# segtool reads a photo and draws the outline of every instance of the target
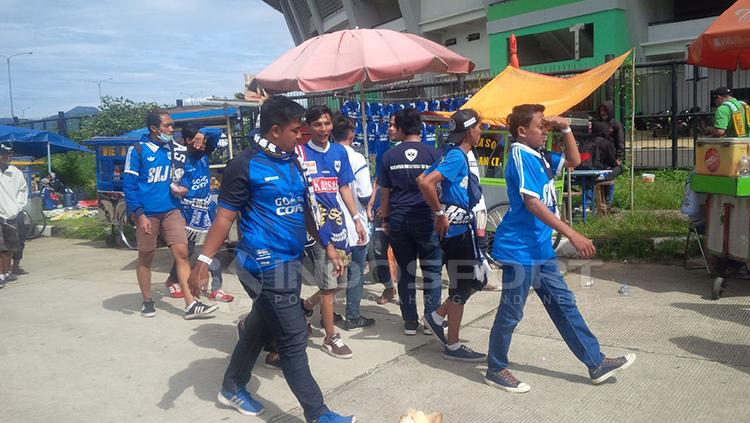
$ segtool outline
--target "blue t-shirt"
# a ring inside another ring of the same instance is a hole
[[[240,212],[240,230],[242,234],[237,256],[244,268],[253,273],[268,271],[288,261],[300,259],[304,250],[306,235],[304,220],[304,210],[306,185],[304,177],[294,162],[296,155],[288,154],[281,158],[271,158],[263,152],[251,147],[233,158],[227,166],[223,174],[219,197],[219,206],[229,210]]]
[[[171,153],[167,144],[157,143],[150,139],[147,134],[139,142],[141,151],[140,156],[135,146],[131,146],[127,153],[124,169],[124,184],[123,189],[125,196],[128,213],[134,213],[140,208],[147,216],[165,213],[180,207],[179,200],[173,196],[170,189],[172,164],[171,159]]]
[[[502,262],[530,265],[551,259],[555,257],[551,239],[552,229],[526,209],[523,199],[523,195],[533,196],[541,200],[553,213],[557,213],[556,206],[556,195],[553,177],[561,171],[564,161],[563,156],[557,153],[550,153],[551,164],[540,153],[523,144],[516,142],[511,147],[505,172],[507,191],[510,207],[496,233],[491,255],[495,259]]]
[[[416,183],[416,178],[440,158],[439,150],[425,143],[408,141],[400,143],[387,150],[381,161],[378,176],[378,183],[381,187],[390,189],[390,219],[392,228],[394,222],[408,217],[411,221],[433,221],[433,211],[426,203],[423,196]]]
[[[313,187],[323,220],[319,233],[324,246],[332,242],[337,249],[348,251],[347,232],[344,214],[340,208],[337,198],[339,187],[348,185],[355,179],[346,150],[339,144],[328,142],[325,149],[320,148],[311,141],[302,146],[297,148],[303,167],[311,178]]]
[[[465,155],[460,148],[451,148],[443,157],[443,158],[432,167],[423,172],[428,175],[433,169],[439,171],[443,176],[441,183],[441,204],[448,205],[455,205],[469,211],[469,196],[468,192],[469,174],[469,169],[467,160]],[[446,234],[446,238],[454,237],[463,233],[468,229],[468,224],[463,224],[457,225],[451,224]]]

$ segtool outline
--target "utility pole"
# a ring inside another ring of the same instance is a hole
[[[100,101],[100,105],[102,103],[102,99],[103,99],[102,95],[101,88],[102,83],[113,80],[113,77],[103,79],[99,80],[89,80],[88,82],[96,83],[98,88],[98,93]]]
[[[23,55],[31,55],[33,52],[24,52],[11,55],[0,55],[0,57],[4,57],[6,59],[8,78],[8,84],[10,105],[11,117],[12,121],[15,117],[13,103],[12,86],[11,73],[10,62],[11,58]]]

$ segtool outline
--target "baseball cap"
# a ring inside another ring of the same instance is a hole
[[[452,114],[448,123],[450,131],[447,140],[448,143],[458,143],[462,141],[465,135],[465,132],[481,123],[480,118],[478,113],[472,109],[461,109]]]
[[[712,98],[718,96],[727,96],[731,95],[731,91],[729,88],[725,87],[718,87],[711,91],[711,96]]]
[[[4,143],[0,144],[0,154],[9,154],[12,152],[12,148],[9,144],[5,144]]]

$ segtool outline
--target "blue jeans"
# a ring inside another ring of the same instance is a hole
[[[398,291],[402,318],[406,321],[419,320],[416,305],[416,262],[418,258],[423,277],[424,315],[435,311],[441,304],[441,288],[442,252],[432,221],[411,221],[405,220],[397,222],[392,221],[390,234],[391,244],[399,269]]]
[[[390,238],[382,229],[380,219],[375,215],[373,222],[373,230],[371,236],[371,241],[374,261],[371,263],[372,277],[375,282],[383,283],[385,288],[389,289],[393,288],[393,282],[391,278],[390,268],[388,262],[388,250],[390,243]]]
[[[552,259],[535,265],[503,264],[502,292],[500,303],[490,335],[488,358],[488,371],[493,372],[499,371],[507,367],[509,362],[508,353],[513,332],[523,316],[523,309],[531,286],[533,285],[536,292],[558,331],[574,355],[590,369],[598,367],[604,358],[597,339],[588,328],[576,305],[575,297],[568,288],[559,269],[556,259]]]
[[[238,266],[238,276],[245,289],[254,301],[251,311],[245,319],[243,331],[233,352],[223,380],[223,389],[233,392],[245,387],[251,378],[253,367],[265,345],[275,341],[280,355],[280,362],[284,376],[290,388],[302,407],[307,421],[315,421],[328,411],[323,401],[322,392],[311,374],[306,352],[308,336],[306,322],[300,298],[300,278],[301,262],[296,260],[284,263],[273,269],[260,273],[250,273]]]
[[[360,306],[363,290],[364,273],[367,257],[368,245],[351,247],[351,262],[347,268],[346,310],[345,312],[347,320],[354,320],[360,317]]]

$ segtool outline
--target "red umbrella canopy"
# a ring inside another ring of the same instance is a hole
[[[286,53],[258,74],[256,79],[263,88],[278,91],[296,91],[313,92],[335,90],[351,87],[356,84],[367,83],[380,83],[413,78],[417,74],[428,72],[460,74],[470,73],[475,67],[473,62],[441,45],[416,35],[383,29],[352,29],[325,34],[308,40]]]
[[[750,69],[750,0],[738,0],[712,23],[688,48],[688,63],[708,67],[736,71],[738,64],[741,69]]]

